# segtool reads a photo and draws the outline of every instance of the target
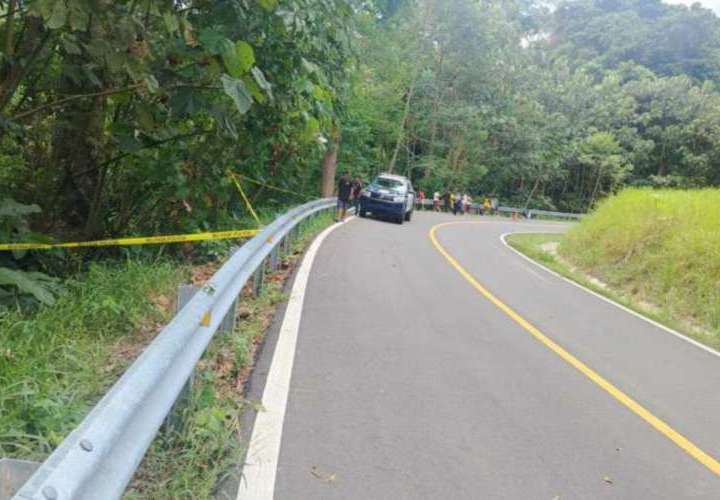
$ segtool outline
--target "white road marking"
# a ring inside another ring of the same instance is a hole
[[[714,356],[720,357],[720,352],[697,341],[685,335],[655,321],[617,302],[594,291],[572,280],[565,277],[530,258],[514,248],[507,243],[506,238],[514,233],[503,233],[500,237],[503,244],[509,249],[527,261],[556,277],[604,301],[617,307],[626,312],[651,324],[672,335],[693,345]],[[526,234],[534,234],[532,233],[523,233]]]
[[[321,245],[327,236],[343,224],[334,224],[322,232],[311,244],[296,275],[283,320],[267,378],[262,399],[262,408],[257,414],[252,433],[237,497],[238,500],[273,500],[275,483],[281,443],[282,433],[302,312],[306,288],[314,260]]]

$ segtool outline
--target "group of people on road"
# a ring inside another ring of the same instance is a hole
[[[442,196],[437,190],[433,195],[433,210],[437,212],[443,211],[443,206],[446,212],[451,212],[455,215],[469,214],[473,206],[473,199],[471,195],[464,193],[448,191]],[[480,215],[491,215],[495,214],[499,203],[497,198],[493,195],[488,195],[483,198],[483,201],[479,208]]]

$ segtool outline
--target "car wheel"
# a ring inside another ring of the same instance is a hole
[[[398,224],[402,225],[404,223],[405,217],[401,215],[396,220]]]
[[[359,215],[361,218],[365,218],[367,217],[367,213],[366,210],[360,209],[359,211]]]
[[[412,211],[407,212],[404,217],[405,221],[409,222],[411,221],[414,210],[410,210]]]

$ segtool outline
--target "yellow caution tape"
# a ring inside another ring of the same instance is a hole
[[[228,172],[241,195],[248,209],[256,221],[259,227],[262,225],[258,216],[251,204],[236,176],[236,175],[228,171]]]
[[[232,239],[242,239],[252,237],[258,234],[260,230],[256,229],[250,230],[241,230],[174,235],[143,237],[135,237],[79,242],[73,242],[46,244],[40,243],[26,243],[0,244],[0,251],[27,250],[37,250],[59,248],[99,247],[145,245],[172,243],[197,242],[202,241]]]
[[[243,230],[160,236],[142,237],[135,237],[78,242],[53,243],[49,244],[41,243],[22,243],[0,244],[0,251],[41,250],[59,248],[104,247],[115,246],[129,246],[193,242],[230,239],[242,239],[252,237],[259,233],[261,229],[252,229],[250,230]],[[250,213],[256,221],[259,227],[262,226],[261,222],[249,199],[242,188],[238,178],[266,187],[266,188],[299,196],[304,196],[299,193],[275,187],[245,176],[228,171]]]

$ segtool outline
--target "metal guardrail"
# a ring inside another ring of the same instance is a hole
[[[260,233],[237,250],[228,261],[170,322],[77,427],[60,445],[15,495],[14,500],[111,500],[122,496],[155,436],[168,415],[202,355],[228,314],[234,314],[233,305],[246,284],[254,276],[256,284],[264,269],[267,258],[274,269],[278,264],[280,243],[286,251],[289,239],[300,222],[317,213],[335,206],[335,199],[329,198],[311,202],[291,210],[277,219]]]
[[[533,218],[536,216],[543,216],[557,218],[573,219],[578,220],[582,219],[586,214],[567,213],[552,211],[534,209],[528,210],[528,218]]]
[[[495,209],[496,213],[505,214],[517,214],[526,216],[529,219],[539,216],[567,219],[579,220],[583,218],[584,214],[569,213],[534,209],[530,209],[528,210],[519,208],[500,206]],[[433,207],[433,200],[424,199],[422,202],[416,201],[416,208],[421,207]],[[484,206],[475,203],[471,205],[471,210],[476,213],[480,214]],[[441,202],[443,207],[445,202]]]

